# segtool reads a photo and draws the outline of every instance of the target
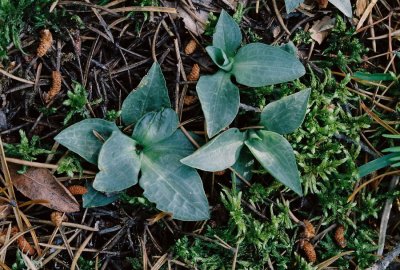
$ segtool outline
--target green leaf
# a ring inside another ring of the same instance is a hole
[[[226,73],[223,71],[219,71],[213,75],[201,76],[196,87],[201,106],[206,120],[208,137],[212,137],[215,135],[231,123],[237,115],[239,108],[239,88],[233,84],[230,79],[230,74]]]
[[[168,94],[168,90],[166,86],[166,83],[159,64],[156,61],[152,66],[147,75],[143,78],[138,86],[135,91],[131,92],[124,101],[122,105],[122,110],[121,115],[123,122],[127,125],[134,124],[145,114],[152,111],[157,111],[164,107],[171,107],[171,105]]]
[[[90,208],[104,206],[109,204],[119,199],[119,195],[117,194],[111,195],[109,196],[94,189],[91,184],[88,183],[86,186],[88,190],[89,191],[82,196],[83,202],[83,207],[86,208]]]
[[[375,171],[385,167],[390,166],[392,162],[391,159],[399,155],[398,153],[393,153],[386,155],[371,161],[363,165],[358,168],[359,174],[358,174],[360,178],[361,178]]]
[[[99,152],[104,142],[102,141],[94,135],[94,131],[101,135],[101,136],[105,141],[110,136],[113,131],[119,131],[119,130],[115,123],[107,121],[100,119],[87,119],[79,122],[71,126],[64,130],[60,133],[54,138],[56,141],[70,150],[76,153],[89,162],[95,164],[97,164]]]
[[[345,15],[350,18],[352,17],[352,8],[350,0],[329,0],[329,2],[335,6],[337,8]]]
[[[300,4],[304,2],[304,0],[285,0],[286,13],[289,13],[296,9]]]
[[[215,30],[213,37],[213,46],[221,49],[230,57],[234,56],[236,51],[241,44],[242,36],[240,29],[237,23],[233,19],[226,11],[222,10],[218,21]]]
[[[252,171],[254,167],[254,159],[252,154],[247,147],[243,148],[242,148],[240,152],[239,157],[236,162],[232,167],[235,171],[247,180],[250,181],[253,175]],[[241,182],[240,179],[239,182]]]
[[[254,156],[267,171],[275,178],[301,196],[302,196],[302,190],[296,162],[293,150],[289,142],[282,136],[274,132],[261,130],[256,132],[251,132],[249,139],[244,142],[246,144]]]
[[[189,167],[181,163],[179,160],[193,152],[193,147],[184,134],[178,129],[172,136],[163,141],[156,144],[151,147],[144,150],[142,160],[142,175],[139,181],[140,185],[144,190],[144,195],[149,201],[154,202],[159,210],[172,213],[175,219],[190,221],[204,220],[209,218],[209,212],[207,200],[200,177],[195,169]]]
[[[304,119],[306,113],[308,100],[311,92],[310,88],[299,92],[282,98],[279,100],[270,103],[262,110],[260,124],[264,126],[269,130],[281,134],[287,134],[292,132],[299,127],[302,123]]]
[[[203,146],[191,155],[186,157],[181,160],[182,163],[191,167],[199,169],[205,171],[220,171],[225,169],[231,166],[235,163],[239,156],[240,150],[242,149],[244,141],[244,136],[238,128],[233,128],[224,132]]]
[[[138,176],[140,168],[140,158],[137,153],[136,142],[132,139],[119,131],[114,131],[109,139],[104,144],[100,151],[98,165],[100,171],[96,176],[92,186],[97,190],[106,193],[121,191],[134,185],[138,182]]]
[[[293,55],[278,47],[275,47],[260,43],[252,43],[240,48],[234,59],[232,71],[237,81],[245,86],[258,87],[280,83],[294,80],[304,75],[305,71],[304,67],[298,59]]]
[[[232,69],[232,64],[233,64],[232,60],[228,58],[228,57],[222,49],[213,46],[209,46],[205,48],[207,52],[212,59],[215,64],[220,68],[228,72]]]
[[[171,109],[167,108],[157,112],[152,112],[148,113],[142,117],[136,125],[133,132],[132,137],[137,141],[144,146],[158,142],[170,136],[175,132],[177,128],[179,123],[178,118],[176,112]]]
[[[352,77],[358,79],[368,81],[392,81],[396,79],[396,77],[392,72],[388,73],[372,73],[374,74],[363,72],[358,71],[354,73]]]

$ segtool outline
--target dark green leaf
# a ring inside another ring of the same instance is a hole
[[[259,131],[250,133],[250,138],[244,142],[246,144],[254,156],[267,171],[275,178],[298,194],[302,196],[302,189],[298,170],[293,150],[289,142],[282,136],[274,132],[261,130]]]
[[[172,109],[167,108],[157,112],[152,112],[148,113],[142,117],[136,125],[133,132],[132,137],[143,146],[150,145],[165,139],[173,134],[177,128],[179,123],[177,115]]]
[[[184,158],[181,162],[191,167],[206,171],[220,171],[225,169],[231,166],[235,163],[239,156],[240,150],[242,149],[244,141],[244,135],[237,128],[233,128],[224,132],[203,146],[191,155]]]
[[[252,154],[249,150],[249,149],[245,147],[246,148],[242,148],[240,152],[239,157],[236,162],[232,167],[234,170],[248,181],[250,181],[253,175],[252,171],[254,167],[254,159]]]
[[[100,171],[96,176],[92,186],[97,190],[106,193],[121,191],[134,185],[138,182],[138,175],[140,168],[140,158],[137,153],[136,142],[132,139],[119,131],[114,131],[111,136],[104,144],[100,151],[98,165]]]
[[[67,128],[57,135],[54,139],[62,145],[66,147],[70,150],[76,153],[82,157],[90,163],[97,164],[99,152],[103,144],[103,141],[94,135],[94,131],[101,135],[101,136],[105,141],[110,136],[113,131],[117,131],[119,130],[115,123],[107,121],[100,119],[86,119]]]
[[[116,194],[108,196],[105,194],[98,191],[93,188],[91,184],[88,183],[86,186],[88,190],[89,191],[82,196],[83,202],[83,207],[86,208],[90,208],[104,206],[109,204],[115,201],[120,197]]]
[[[230,74],[226,73],[223,71],[219,71],[215,74],[206,76],[201,76],[196,87],[206,121],[207,127],[207,132],[209,137],[213,137],[215,135],[231,123],[234,119],[239,109],[239,89],[230,81]]]
[[[184,134],[178,129],[173,135],[165,140],[154,145],[150,148],[144,150],[142,160],[142,175],[139,182],[144,191],[145,197],[150,201],[156,203],[158,209],[162,211],[173,213],[173,218],[188,221],[204,220],[209,218],[209,212],[207,199],[203,187],[202,182],[196,170],[181,163],[179,160],[193,152],[193,147]]]
[[[247,86],[256,87],[275,84],[290,81],[298,78],[304,75],[305,71],[304,67],[298,59],[293,55],[278,47],[275,47],[260,43],[252,43],[240,48],[234,60],[232,72],[236,78],[237,82]]]
[[[217,47],[223,50],[230,57],[234,56],[237,49],[241,45],[242,35],[240,29],[237,23],[233,19],[226,11],[222,10],[218,21],[215,30],[213,37],[213,46]]]
[[[311,89],[307,89],[288,96],[276,101],[270,103],[262,110],[260,124],[266,127],[268,130],[276,132],[280,134],[287,134],[292,132],[299,127],[302,123],[304,119],[306,113],[308,100],[310,95]]]
[[[152,111],[157,111],[164,107],[167,108],[171,107],[165,80],[160,67],[156,61],[152,66],[148,73],[141,81],[138,87],[132,92],[128,96],[124,101],[122,105],[122,110],[121,115],[123,122],[127,125],[134,124],[145,114]]]

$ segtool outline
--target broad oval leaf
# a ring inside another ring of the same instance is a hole
[[[146,146],[163,140],[170,136],[175,132],[177,128],[179,123],[177,113],[171,109],[167,108],[157,112],[152,112],[148,113],[142,117],[136,125],[133,132],[132,137],[143,146]]]
[[[98,165],[100,171],[96,176],[92,186],[97,190],[106,193],[121,191],[134,185],[138,182],[138,175],[140,168],[140,158],[136,151],[136,142],[132,139],[119,131],[114,131],[111,136],[104,144],[100,151]]]
[[[244,136],[238,128],[233,128],[224,132],[203,146],[191,155],[186,157],[181,160],[182,163],[191,167],[206,171],[220,171],[225,169],[231,166],[235,163],[239,156],[240,150],[242,149],[244,142]]]
[[[240,99],[238,87],[233,84],[230,79],[230,74],[223,71],[219,71],[213,75],[201,76],[196,87],[201,106],[206,120],[208,137],[212,137],[215,135],[231,123],[237,115],[239,108],[239,99]]]
[[[230,71],[232,68],[233,63],[231,59],[226,55],[222,49],[213,46],[209,46],[205,48],[207,52],[215,64],[220,68],[226,71]]]
[[[281,134],[287,134],[292,132],[299,127],[302,123],[304,119],[307,109],[308,100],[312,89],[306,89],[297,93],[284,97],[279,100],[270,103],[262,110],[260,124],[264,126],[269,130]]]
[[[18,166],[9,166],[9,169],[13,184],[17,190],[21,192],[25,196],[32,200],[42,201],[46,201],[49,203],[41,203],[47,207],[62,212],[76,212],[80,210],[79,204],[69,191],[60,183],[48,169],[40,168],[30,168],[23,174],[17,174]]]
[[[352,17],[352,8],[350,0],[329,0],[329,2],[335,6],[337,8],[345,15],[350,18]]]
[[[282,136],[274,132],[261,130],[256,133],[252,132],[249,138],[244,142],[248,147],[254,156],[267,171],[275,178],[301,196],[302,196],[302,189],[298,170],[293,150],[289,142]]]
[[[84,208],[90,208],[104,206],[110,204],[115,201],[119,199],[119,194],[114,194],[109,196],[94,189],[91,184],[88,183],[86,186],[88,190],[89,191],[82,196],[83,204],[82,202]]]
[[[271,46],[260,43],[252,43],[240,48],[234,59],[233,67],[231,72],[239,83],[247,86],[256,87],[275,84],[290,81],[299,78],[305,74],[305,68],[295,56],[278,47]]]
[[[286,13],[289,13],[296,9],[300,4],[304,2],[304,0],[285,0]]]
[[[148,73],[141,81],[137,88],[127,96],[122,105],[122,110],[121,115],[123,122],[127,125],[134,124],[145,114],[152,111],[157,111],[164,107],[171,107],[165,80],[160,67],[156,61],[150,69]]]
[[[223,50],[230,57],[234,56],[237,49],[241,45],[242,35],[240,29],[238,25],[228,13],[224,10],[222,10],[215,29],[215,33],[213,35],[213,46],[217,47]]]
[[[60,133],[54,138],[56,141],[70,150],[76,153],[92,164],[97,164],[99,152],[103,144],[103,142],[100,138],[96,137],[94,132],[97,132],[105,141],[110,136],[113,131],[117,131],[119,130],[115,123],[100,119],[85,119],[71,126],[64,130]]]
[[[142,175],[139,181],[140,185],[144,190],[144,195],[149,201],[154,202],[159,210],[173,214],[173,218],[186,221],[191,221],[204,220],[209,218],[209,212],[207,200],[200,177],[195,169],[189,167],[181,163],[179,160],[193,152],[193,147],[184,134],[178,129],[174,134],[165,140],[153,145],[152,147],[144,150],[142,160]]]

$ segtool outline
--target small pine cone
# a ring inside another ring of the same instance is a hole
[[[220,176],[224,175],[226,171],[227,170],[221,170],[223,171],[218,171],[214,172],[215,175]]]
[[[340,225],[336,228],[334,236],[334,238],[336,242],[341,248],[345,248],[347,243],[346,242],[345,235],[345,230],[344,226]]]
[[[17,242],[18,246],[21,251],[22,252],[31,256],[33,256],[35,254],[35,250],[25,238],[26,237],[20,236],[17,240]]]
[[[198,98],[195,96],[185,96],[184,99],[184,104],[185,106],[189,106],[195,103],[196,102]]]
[[[39,45],[37,49],[37,56],[39,57],[43,57],[48,51],[51,47],[53,42],[52,34],[51,33],[48,29],[45,29],[40,32],[41,36]]]
[[[74,195],[82,195],[87,193],[88,191],[86,187],[78,185],[74,185],[67,187],[67,188],[73,196]]]
[[[54,225],[58,227],[61,226],[62,222],[63,222],[67,221],[67,217],[61,212],[55,211],[51,213],[51,220]]]
[[[184,50],[185,54],[189,55],[193,53],[196,49],[197,48],[197,44],[195,40],[193,40],[193,39],[189,41]]]
[[[52,74],[52,85],[50,89],[45,98],[45,102],[48,103],[60,92],[61,88],[62,80],[61,73],[58,71],[53,71]]]
[[[306,240],[302,240],[300,243],[300,246],[303,251],[306,258],[309,262],[316,262],[317,256],[316,258],[316,253],[314,247],[310,242]]]
[[[200,73],[200,68],[198,64],[194,64],[189,75],[187,76],[187,80],[190,81],[197,81],[199,79]]]
[[[305,238],[310,239],[314,237],[315,235],[315,229],[313,225],[307,220],[303,220],[304,228],[304,232],[303,234]]]

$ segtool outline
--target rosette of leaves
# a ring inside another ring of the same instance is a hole
[[[305,74],[305,69],[299,60],[292,54],[281,48],[259,43],[252,43],[239,48],[242,40],[242,35],[238,24],[224,11],[222,11],[215,29],[212,46],[208,46],[206,49],[213,62],[219,67],[219,71],[211,75],[201,76],[196,87],[199,98],[206,121],[208,137],[212,137],[222,130],[232,122],[238,113],[240,100],[239,89],[230,79],[233,75],[237,82],[244,85],[252,87],[257,87],[275,84],[293,80]]]
[[[293,150],[290,144],[282,135],[287,134],[292,132],[300,126],[304,119],[307,109],[308,100],[310,95],[310,89],[306,89],[299,92],[270,103],[262,110],[260,123],[265,129],[257,130],[250,129],[243,132],[236,128],[230,128],[216,137],[189,156],[181,160],[182,163],[195,168],[206,171],[220,171],[228,168],[232,166],[234,170],[248,180],[251,178],[251,172],[254,162],[254,158],[277,180],[298,194],[302,196],[302,189],[298,170]]]
[[[134,126],[131,136],[127,136],[112,122],[100,119],[87,119],[73,125],[63,131],[54,138],[58,142],[79,155],[89,162],[97,165],[100,171],[96,175],[87,205],[101,205],[100,199],[108,197],[97,196],[92,192],[114,193],[119,192],[139,183],[144,191],[144,195],[149,201],[154,202],[159,210],[172,213],[175,219],[191,221],[209,219],[208,203],[200,177],[196,170],[181,163],[181,159],[193,153],[194,149],[191,143],[187,138],[178,128],[178,117],[171,107],[165,80],[158,63],[154,63],[148,73],[142,80],[136,90],[129,94],[123,103],[121,116],[125,125]]]

